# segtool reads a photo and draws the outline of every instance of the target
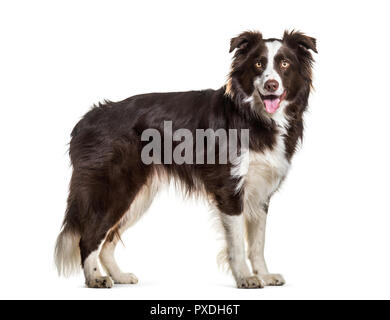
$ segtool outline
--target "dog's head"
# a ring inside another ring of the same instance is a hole
[[[271,117],[276,113],[284,100],[292,102],[303,92],[308,93],[310,90],[312,79],[312,68],[313,58],[310,50],[317,53],[316,44],[316,39],[305,35],[300,32],[287,32],[286,30],[282,40],[276,39],[263,39],[262,34],[258,32],[245,32],[236,37],[231,39],[230,52],[235,51],[232,67],[226,87],[226,94],[232,97],[236,101],[250,104],[254,108],[261,108],[264,110],[257,110]]]

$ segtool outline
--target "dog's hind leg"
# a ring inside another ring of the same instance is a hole
[[[122,284],[134,284],[138,283],[138,278],[134,274],[130,273],[125,273],[121,271],[115,260],[114,254],[116,246],[119,240],[119,236],[115,234],[112,239],[107,238],[104,243],[102,249],[100,253],[100,261],[102,266],[109,276],[113,279],[115,283]],[[120,232],[119,230],[116,232]]]
[[[109,276],[102,276],[101,271],[100,273],[98,262],[100,250],[105,241],[110,235],[111,231],[115,228],[116,223],[114,222],[120,219],[113,219],[112,208],[109,208],[105,216],[102,216],[97,213],[93,213],[93,219],[89,219],[88,226],[81,235],[80,244],[80,249],[82,265],[84,270],[85,280],[86,285],[91,288],[110,288],[113,286],[113,282]],[[125,206],[120,212],[125,212]]]
[[[86,284],[89,288],[111,288],[113,285],[113,283],[109,276],[102,276],[99,269],[98,262],[99,244],[98,248],[90,252],[83,262],[83,266]],[[80,247],[81,251],[86,250],[84,246],[80,240]]]
[[[56,251],[56,258],[60,267],[66,271],[76,263],[76,262],[83,267],[85,278],[85,282],[88,287],[99,288],[109,288],[113,285],[112,280],[108,277],[104,277],[100,272],[98,264],[98,256],[99,250],[110,228],[115,224],[112,215],[116,213],[108,203],[113,203],[102,196],[107,193],[102,191],[101,186],[97,183],[89,183],[97,181],[91,179],[88,181],[85,177],[85,173],[80,170],[74,170],[70,184],[69,207],[66,214],[64,222],[64,231],[71,229],[73,237],[69,238],[69,232],[64,234],[68,237],[59,236],[58,247]],[[71,239],[71,245],[67,239]],[[105,209],[110,207],[110,211]],[[126,202],[121,205],[126,205]],[[63,239],[67,240],[65,243]]]
[[[134,199],[126,213],[121,220],[117,228],[108,236],[103,245],[100,255],[100,260],[103,267],[107,273],[113,279],[115,283],[122,284],[136,284],[138,281],[137,277],[131,273],[125,273],[121,271],[115,259],[115,248],[120,239],[120,237],[126,230],[137,222],[140,218],[149,208],[158,190],[158,182],[157,179],[143,186]]]
[[[118,177],[115,183],[104,186],[103,192],[95,185],[93,189],[89,190],[89,194],[83,196],[87,199],[85,201],[88,205],[86,219],[81,233],[80,246],[81,260],[85,275],[86,285],[93,288],[109,288],[114,285],[110,277],[102,276],[99,269],[98,263],[100,247],[110,248],[110,246],[104,246],[106,239],[111,238],[112,233],[120,224],[127,210],[130,206],[131,202],[135,201],[135,196],[142,187],[135,184],[130,188],[122,181]]]

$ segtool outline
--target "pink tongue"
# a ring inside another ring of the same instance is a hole
[[[274,99],[264,99],[264,101],[265,107],[267,112],[272,114],[276,112],[276,111],[279,107],[280,99],[278,98]]]

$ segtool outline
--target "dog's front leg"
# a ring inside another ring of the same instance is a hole
[[[258,211],[257,209],[256,215],[250,215],[246,220],[247,233],[248,241],[248,255],[251,262],[253,273],[259,277],[263,281],[265,285],[270,286],[274,286],[283,285],[285,281],[281,274],[269,274],[264,257],[265,232],[267,215],[268,209],[268,203],[262,206]]]
[[[252,275],[246,262],[244,227],[244,218],[243,214],[237,215],[229,215],[221,213],[222,224],[224,228],[227,247],[228,259],[230,267],[237,284],[237,288],[264,288],[264,283],[257,277]]]

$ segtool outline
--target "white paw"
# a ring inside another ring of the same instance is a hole
[[[136,284],[138,283],[138,279],[134,274],[130,273],[120,273],[112,277],[115,283],[120,284]]]
[[[86,285],[90,288],[111,288],[113,287],[113,283],[110,277],[97,277],[97,278],[86,280]]]
[[[266,286],[281,286],[285,284],[285,281],[282,275],[280,274],[266,274],[262,275],[258,275],[259,278],[262,279]]]
[[[250,276],[252,277],[247,277],[238,279],[237,282],[237,287],[240,288],[248,289],[257,288],[263,288],[265,284],[264,285],[263,281],[256,276]]]

